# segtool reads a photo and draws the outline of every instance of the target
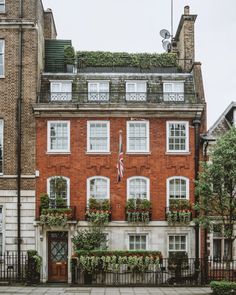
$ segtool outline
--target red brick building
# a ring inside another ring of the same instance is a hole
[[[205,131],[205,102],[201,72],[201,64],[194,61],[194,23],[197,16],[189,14],[189,8],[185,6],[185,12],[181,19],[176,35],[172,42],[172,52],[159,56],[149,54],[142,56],[138,65],[126,60],[133,57],[127,54],[122,63],[111,66],[111,59],[117,58],[117,53],[106,55],[107,64],[99,65],[102,56],[97,55],[98,63],[91,64],[89,59],[91,53],[78,53],[78,63],[73,72],[65,72],[63,62],[59,63],[60,53],[66,44],[59,40],[46,41],[46,66],[41,81],[41,90],[37,103],[33,105],[36,122],[36,163],[38,174],[36,186],[36,208],[38,220],[42,214],[41,193],[48,193],[52,210],[58,207],[58,197],[65,200],[64,207],[70,207],[70,217],[67,223],[56,227],[49,226],[49,222],[45,220],[37,223],[38,244],[37,249],[43,257],[43,280],[60,281],[70,281],[70,275],[66,257],[70,257],[73,252],[71,239],[77,228],[85,228],[91,225],[86,219],[85,213],[91,197],[99,202],[107,199],[110,205],[111,219],[104,230],[107,235],[107,245],[109,249],[150,250],[160,250],[166,258],[173,252],[186,252],[189,257],[195,257],[198,250],[198,232],[191,221],[192,213],[189,204],[195,202],[194,182],[198,168],[198,163],[201,153],[200,134]],[[121,181],[117,183],[117,166],[120,130],[122,134],[125,173]],[[131,199],[136,204],[147,200],[145,209],[132,209],[127,213],[127,202]],[[153,59],[158,59],[158,63],[153,63]],[[143,64],[146,59],[148,66]]]

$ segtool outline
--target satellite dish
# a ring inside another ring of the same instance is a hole
[[[166,52],[170,52],[171,50],[171,42],[167,40],[163,40],[162,42],[163,44],[163,48],[164,48]]]
[[[169,31],[165,29],[162,29],[160,32],[160,36],[165,39],[169,39],[171,36]]]

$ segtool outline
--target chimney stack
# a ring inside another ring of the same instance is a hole
[[[185,6],[184,9],[184,15],[189,15],[190,13],[190,7],[189,6]]]

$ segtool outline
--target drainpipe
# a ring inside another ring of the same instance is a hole
[[[198,178],[199,168],[199,162],[200,144],[200,123],[201,123],[200,119],[197,118],[193,120],[194,129],[195,133],[195,180],[199,179]],[[196,262],[199,266],[199,226],[197,223],[195,226],[195,254]],[[195,202],[199,202],[199,198],[196,194],[195,196]],[[199,215],[197,211],[196,210],[195,214],[196,218]]]
[[[21,126],[22,98],[22,91],[23,69],[23,36],[22,23],[20,24],[19,33],[19,81],[18,88],[17,111],[17,165],[17,266],[18,264],[17,272],[17,276],[19,281],[20,281],[21,275],[21,141],[22,139],[21,134],[22,130]],[[23,0],[19,0],[19,17],[22,22],[23,14]]]

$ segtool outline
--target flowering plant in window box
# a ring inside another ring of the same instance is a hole
[[[91,197],[89,200],[89,205],[87,209],[85,214],[86,220],[94,224],[95,225],[99,226],[103,225],[107,223],[111,220],[111,209],[110,205],[109,200],[96,200],[96,199]]]
[[[42,224],[46,224],[50,226],[50,227],[61,226],[65,226],[68,220],[72,220],[73,216],[72,208],[68,207],[67,208],[66,200],[60,197],[57,197],[55,203],[56,205],[52,208],[50,208],[50,201],[48,195],[44,193],[44,194],[41,195],[40,217],[40,221]]]
[[[168,224],[172,225],[173,224],[189,224],[189,221],[190,223],[192,217],[191,206],[189,200],[183,199],[171,199],[170,202],[170,206],[167,211],[166,216]]]
[[[145,199],[137,199],[131,198],[133,199],[129,199],[126,204],[126,212],[127,220],[128,222],[139,223],[137,222],[148,223],[150,220],[151,208],[151,204],[149,200]]]

